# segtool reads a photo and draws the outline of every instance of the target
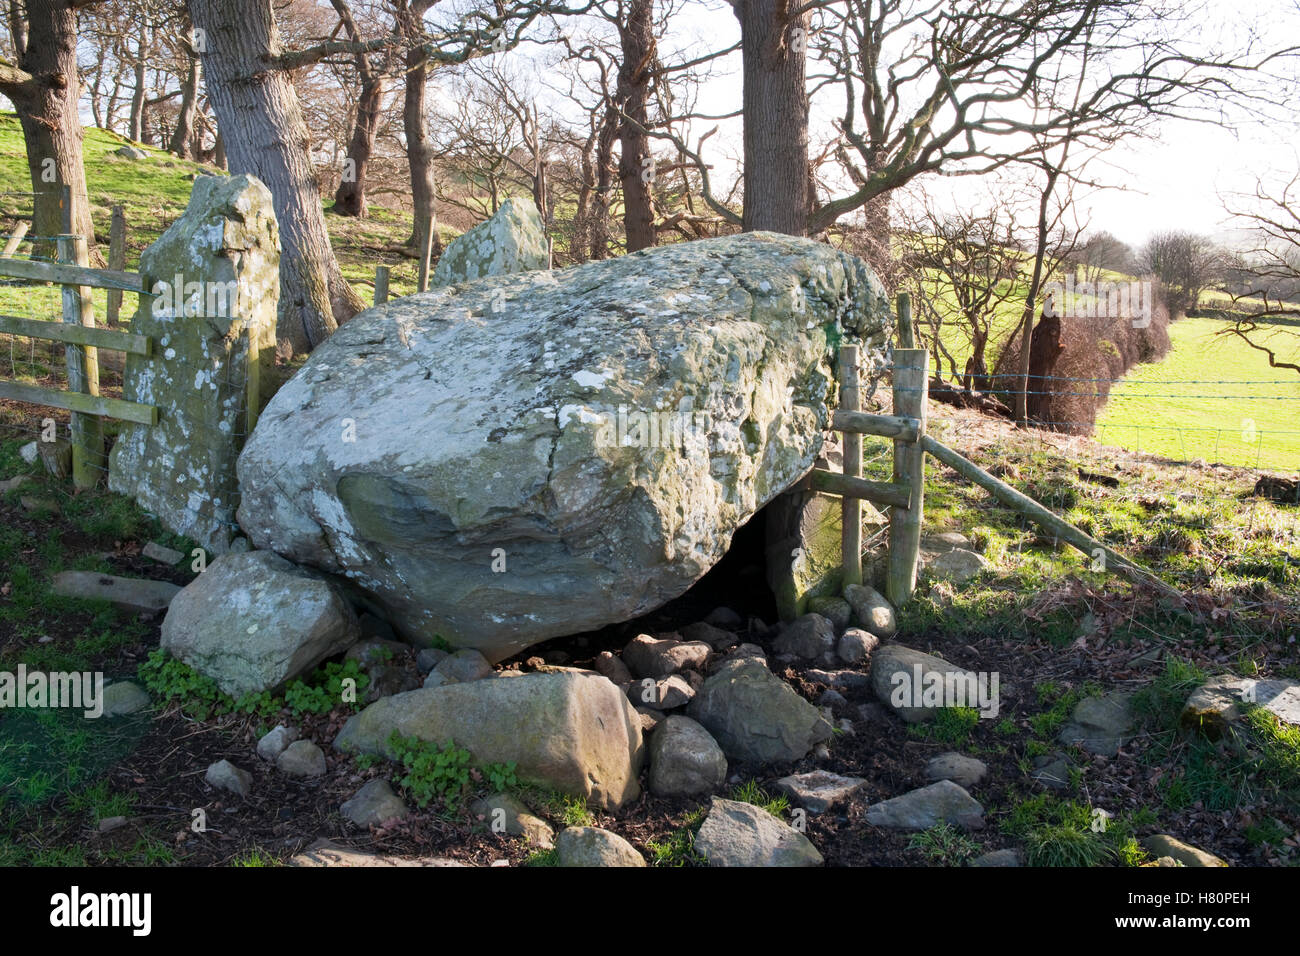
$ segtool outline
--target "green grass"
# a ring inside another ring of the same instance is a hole
[[[1098,419],[1094,438],[1103,443],[1157,454],[1179,461],[1198,459],[1257,468],[1293,471],[1300,466],[1300,375],[1269,366],[1266,357],[1235,337],[1216,337],[1216,333],[1232,324],[1216,318],[1186,318],[1170,324],[1171,352],[1162,362],[1136,366],[1112,392]],[[1242,384],[1181,384],[1204,379]]]
[[[981,852],[982,846],[958,829],[948,824],[941,824],[915,834],[909,840],[907,849],[919,852],[931,865],[944,866],[960,866]]]

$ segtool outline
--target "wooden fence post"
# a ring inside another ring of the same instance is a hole
[[[920,439],[925,433],[929,362],[928,352],[923,349],[895,349],[893,353],[893,415],[917,419],[919,423],[917,440],[909,442],[899,439],[894,440],[894,482],[911,487],[910,506],[906,508],[891,507],[889,533],[889,567],[886,596],[896,608],[910,600],[916,582],[924,504],[924,452]]]
[[[126,226],[123,205],[117,204],[112,207],[112,214],[107,267],[112,270],[123,271],[126,264]],[[109,327],[118,325],[122,296],[121,290],[107,290],[106,322]]]
[[[910,295],[906,293],[899,293],[897,297],[897,321],[898,347],[902,349],[913,349],[915,346]]]
[[[72,412],[71,419],[74,488],[81,489],[93,487],[105,472],[107,464],[101,420],[95,416]],[[94,397],[99,396],[99,378],[97,350],[94,346],[69,343],[65,350],[69,390]],[[63,234],[57,240],[59,258],[62,263],[84,267],[90,263],[85,237],[71,235],[73,198],[70,188],[65,185],[62,197]],[[89,328],[95,327],[90,288],[66,284],[61,287],[63,322]]]
[[[376,267],[374,291],[374,305],[378,306],[387,302],[389,295],[389,267],[382,265]]]
[[[859,498],[845,493],[842,499],[842,530],[843,586],[862,584],[862,550],[862,506]],[[855,345],[843,345],[840,351],[840,410],[856,412],[860,410],[859,364],[859,347]],[[862,440],[858,433],[842,432],[843,475],[857,479],[862,473]]]

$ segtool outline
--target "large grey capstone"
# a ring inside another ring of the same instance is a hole
[[[824,862],[823,857],[806,837],[766,811],[750,804],[714,797],[710,811],[695,837],[694,848],[713,866],[768,867],[792,867],[819,866]]]
[[[516,197],[505,200],[493,216],[472,228],[448,244],[438,262],[430,281],[431,286],[436,287],[469,281],[488,276],[547,269],[549,265],[548,244],[540,214],[534,202],[530,198]]]
[[[123,398],[159,407],[156,426],[125,423],[109,457],[109,489],[133,498],[171,531],[190,537],[212,553],[227,552],[236,536],[235,515],[238,502],[235,462],[247,432],[247,390],[250,344],[263,368],[274,362],[279,291],[279,237],[270,191],[254,176],[200,176],[195,182],[187,210],[140,256],[140,272],[155,279],[154,295],[143,296],[130,330],[154,340],[152,356],[127,355],[123,380]]]
[[[820,243],[776,234],[749,233],[664,247],[554,272],[499,276],[406,297],[360,314],[339,329],[271,400],[239,460],[241,527],[256,546],[346,578],[369,594],[408,641],[428,646],[436,635],[497,661],[542,640],[634,618],[682,594],[724,555],[737,528],[811,468],[835,399],[829,342],[841,336],[880,346],[892,322],[882,286],[863,262]]]
[[[687,714],[706,728],[730,758],[760,764],[798,760],[832,735],[832,728],[816,707],[801,697],[785,682],[771,673],[763,659],[743,657],[724,662],[710,675],[689,706]]]
[[[220,554],[201,575],[173,598],[161,628],[161,648],[213,680],[225,692],[233,696],[278,689],[331,656],[342,652],[360,636],[355,614],[335,585],[298,568],[268,551]]]
[[[449,740],[468,750],[478,764],[515,762],[519,778],[587,799],[590,806],[606,809],[619,807],[640,795],[638,777],[645,758],[639,717],[621,691],[601,675],[570,670],[532,673],[510,679],[487,679],[411,691],[378,700],[348,720],[334,741],[335,749],[391,756],[389,737],[393,732],[442,745]]]

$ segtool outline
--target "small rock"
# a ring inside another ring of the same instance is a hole
[[[748,659],[756,660],[766,663],[766,655],[763,649],[757,645],[749,643],[744,643],[738,645],[725,656],[716,662],[712,669],[716,671],[731,662]]]
[[[817,771],[784,777],[777,781],[776,786],[778,790],[795,800],[811,814],[819,814],[846,800],[867,782],[864,778],[840,775],[826,771]]]
[[[740,614],[728,607],[720,606],[709,613],[704,619],[704,623],[711,625],[716,628],[731,629],[738,629],[743,626],[744,621]],[[692,636],[689,640],[700,639]]]
[[[471,810],[476,816],[481,816],[492,832],[524,837],[525,841],[544,850],[554,848],[554,832],[550,825],[531,813],[527,807],[509,794],[497,793],[472,803]]]
[[[316,840],[306,851],[291,858],[288,865],[300,867],[402,867],[465,867],[464,863],[449,858],[427,857],[412,859],[367,853],[338,845],[325,838]]]
[[[404,802],[393,790],[388,781],[381,778],[374,778],[361,787],[354,796],[340,806],[340,812],[347,819],[361,827],[377,826],[390,820],[403,819],[409,815],[409,810]]]
[[[298,734],[296,730],[284,725],[278,725],[260,739],[256,747],[257,754],[262,758],[270,762],[276,761],[286,748],[298,738]]]
[[[691,702],[696,693],[687,680],[680,675],[675,674],[661,680],[656,681],[650,678],[634,681],[627,686],[627,694],[631,702],[636,706],[644,706],[663,711],[683,706]]]
[[[851,605],[842,598],[834,596],[821,596],[810,598],[808,604],[808,611],[820,615],[831,621],[836,632],[840,632],[849,626],[853,613]]]
[[[169,582],[129,578],[84,571],[64,571],[55,575],[52,584],[52,591],[63,596],[104,600],[129,613],[154,614],[167,609],[176,595],[181,592],[181,588]]]
[[[932,758],[927,764],[925,770],[925,779],[931,783],[947,779],[967,789],[979,784],[987,774],[988,767],[983,761],[954,752],[949,752]]]
[[[836,651],[840,659],[847,664],[854,665],[860,664],[868,660],[879,644],[879,638],[865,630],[858,628],[848,628],[843,632],[836,646]]]
[[[723,651],[735,645],[737,641],[736,635],[730,631],[722,629],[714,624],[707,621],[691,623],[682,629],[681,636],[686,642],[702,642],[708,644],[714,651]]]
[[[926,570],[937,578],[955,583],[962,583],[980,574],[988,565],[988,560],[981,555],[965,549],[957,548],[935,556],[926,564]]]
[[[694,842],[695,850],[706,858],[710,866],[752,867],[802,867],[823,865],[823,857],[806,837],[763,809],[744,803],[714,797],[710,811],[700,828]]]
[[[42,515],[59,515],[61,511],[58,502],[50,498],[24,495],[20,497],[19,502],[22,509],[28,514],[37,516]],[[82,574],[87,572],[62,572],[66,574]]]
[[[1227,867],[1228,863],[1215,855],[1186,843],[1166,834],[1159,834],[1143,838],[1142,845],[1154,856],[1160,858],[1167,857],[1186,867]]]
[[[643,736],[650,734],[657,727],[664,717],[662,713],[651,708],[645,707],[637,707],[636,711],[639,717],[642,730]]]
[[[436,666],[433,672],[441,675],[448,682],[466,683],[488,677],[494,673],[494,668],[479,651],[467,648],[455,652],[442,660]]]
[[[833,648],[835,643],[835,629],[830,620],[816,613],[808,613],[783,626],[773,645],[778,654],[790,654],[806,660],[817,660]]]
[[[727,662],[714,671],[691,703],[689,715],[705,727],[731,759],[758,764],[799,760],[817,744],[831,737],[832,729],[816,708],[770,671],[760,658],[741,658]]]
[[[854,618],[859,626],[880,638],[887,639],[895,635],[897,631],[896,615],[892,606],[885,597],[872,588],[864,585],[849,585],[844,590],[844,598],[852,608]]]
[[[418,653],[416,658],[417,668],[421,674],[426,674],[434,670],[439,663],[450,655],[447,651],[437,648],[423,648]]]
[[[102,715],[108,717],[125,716],[150,707],[151,701],[149,694],[135,683],[128,681],[119,681],[105,687],[101,699]]]
[[[24,462],[30,465],[35,464],[39,457],[39,451],[37,442],[33,441],[27,443],[20,448],[19,452],[20,456]]]
[[[1300,682],[1292,680],[1262,680],[1229,676],[1215,677],[1195,690],[1186,701],[1180,719],[1183,727],[1203,734],[1213,740],[1217,740],[1239,721],[1242,715],[1240,704],[1249,701],[1273,714],[1281,720],[1292,725],[1300,724]]]
[[[1071,763],[1065,755],[1060,753],[1049,754],[1034,758],[1033,764],[1034,768],[1030,775],[1033,780],[1045,788],[1057,791],[1064,791],[1070,788],[1070,775]]]
[[[146,151],[130,145],[124,145],[113,151],[114,155],[129,160],[141,160],[146,159],[150,156]]]
[[[645,867],[645,861],[632,845],[620,836],[604,829],[593,827],[568,827],[560,833],[555,842],[560,867]]]
[[[326,774],[327,766],[324,753],[316,744],[309,740],[297,740],[289,745],[277,758],[276,765],[280,771],[290,776],[303,778],[320,776]]]
[[[818,743],[813,750],[813,756],[818,760],[822,761],[829,760],[831,755],[830,754],[829,746],[824,743]]]
[[[616,685],[621,686],[628,683],[632,680],[632,675],[628,668],[621,659],[609,651],[603,651],[595,658],[594,666],[597,671]]]
[[[957,549],[969,550],[971,546],[970,540],[964,535],[958,532],[947,531],[929,534],[923,536],[920,544],[921,550],[937,554],[948,552]]]
[[[210,765],[205,775],[205,781],[210,785],[218,789],[226,790],[246,798],[251,791],[252,781],[252,775],[230,763],[228,760],[223,759]]]
[[[650,769],[649,784],[651,792],[660,796],[691,796],[712,793],[721,788],[726,779],[727,761],[723,752],[714,739],[702,725],[685,716],[673,715],[665,718],[659,725],[650,739],[649,748]]]
[[[1113,692],[1101,697],[1089,698],[1079,701],[1072,714],[1071,719],[1060,732],[1059,740],[1066,745],[1076,745],[1091,753],[1106,756],[1114,756],[1125,742],[1134,725],[1130,705],[1131,694],[1119,692]]]
[[[972,867],[1018,867],[1022,866],[1019,852],[1014,849],[1002,849],[985,853],[971,860],[968,865]]]
[[[174,566],[184,559],[185,555],[181,552],[151,541],[142,548],[142,555],[155,561],[168,566]]]
[[[981,707],[980,696],[981,689],[991,695],[990,706],[995,715],[997,701],[991,681],[981,684],[977,675],[940,658],[897,644],[887,644],[873,652],[870,678],[872,687],[878,699],[906,722],[915,723],[933,720],[941,708],[952,706]],[[960,699],[949,699],[948,689],[960,694]]]
[[[817,703],[819,707],[831,707],[831,708],[847,706],[849,701],[839,692],[832,688],[827,688],[818,698]]]
[[[124,816],[114,816],[105,818],[99,821],[98,830],[101,833],[108,833],[120,828],[128,823],[128,818]]]
[[[30,475],[22,474],[0,482],[0,494],[6,494],[20,488],[32,480]]]
[[[866,820],[870,824],[888,829],[905,830],[924,830],[943,823],[953,824],[968,829],[979,829],[984,826],[983,807],[960,786],[947,779],[867,807]]]
[[[712,653],[711,645],[701,641],[684,642],[670,639],[657,639],[643,633],[634,638],[622,651],[622,660],[635,676],[642,678],[663,678],[688,668],[703,669]]]

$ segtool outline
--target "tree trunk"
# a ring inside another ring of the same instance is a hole
[[[176,126],[168,147],[169,151],[182,158],[198,160],[200,151],[195,128],[201,69],[200,61],[196,53],[192,53],[189,68],[182,86],[182,97]]]
[[[1035,258],[1022,319],[1018,390],[1014,400],[1016,421],[1022,426],[1027,423],[1029,408],[1028,398],[1034,316],[1036,309],[1035,303],[1042,284],[1048,239],[1048,212],[1050,201],[1059,173],[1059,168],[1051,168],[1048,173],[1045,186],[1041,195],[1036,230]]]
[[[85,237],[93,265],[103,265],[102,257],[95,248],[94,231],[90,215],[82,151],[83,133],[78,111],[79,83],[76,54],[77,40],[77,17],[74,5],[67,0],[27,0],[27,22],[21,26],[11,25],[18,52],[18,68],[26,77],[0,75],[0,90],[15,104],[23,131],[31,182],[34,193],[32,236],[53,237],[64,232],[60,203],[65,184],[72,194],[72,231]],[[47,239],[37,239],[36,252],[54,258],[53,243]]]
[[[1062,338],[1062,323],[1060,317],[1043,315],[1032,331],[1029,353],[1029,370],[1027,378],[1027,416],[1042,422],[1052,422],[1051,409],[1052,388],[1051,381],[1057,362],[1064,350]]]
[[[610,237],[609,213],[612,185],[612,152],[619,125],[617,113],[611,108],[607,113],[604,125],[597,139],[595,162],[595,186],[592,197],[589,235],[590,239],[589,258],[593,260],[607,259]]]
[[[365,218],[368,212],[365,190],[368,167],[381,119],[383,103],[387,90],[387,78],[368,70],[363,75],[354,126],[347,153],[344,160],[344,171],[334,197],[333,211],[340,215]]]
[[[330,244],[319,195],[319,183],[309,157],[309,138],[289,73],[275,62],[282,50],[270,0],[187,0],[194,26],[206,32],[207,41],[202,57],[208,80],[209,99],[220,126],[232,174],[253,173],[270,189],[279,225],[282,250],[280,264],[281,292],[276,335],[298,352],[309,351],[364,306],[342,275]]]
[[[219,129],[214,139],[213,156],[213,165],[222,170],[228,170],[228,163],[225,146],[225,141]]]
[[[413,231],[408,243],[418,255],[422,254],[428,236],[432,233],[432,249],[435,256],[441,254],[441,245],[437,233],[434,200],[435,178],[433,145],[427,129],[425,100],[428,75],[427,62],[421,51],[413,50],[406,56],[406,67],[403,118],[414,216]]]
[[[741,227],[746,231],[767,230],[794,235],[806,234],[809,209],[808,103],[805,76],[808,13],[792,19],[789,15],[790,0],[733,0],[733,8],[741,23],[743,76],[743,170],[744,204]]]
[[[148,46],[148,27],[142,23],[138,37],[138,44],[134,66],[134,80],[135,84],[130,107],[128,138],[135,142],[143,142],[146,135],[144,118],[146,94],[146,61]]]
[[[626,23],[619,24],[622,58],[617,85],[617,98],[624,114],[619,125],[620,155],[619,175],[622,187],[627,251],[631,252],[654,246],[657,240],[653,207],[653,167],[650,161],[649,137],[646,133],[650,84],[656,49],[654,33],[653,0],[630,0]]]

